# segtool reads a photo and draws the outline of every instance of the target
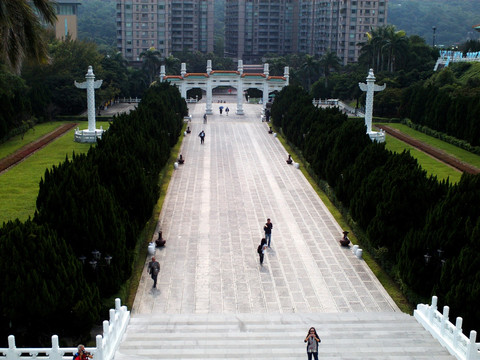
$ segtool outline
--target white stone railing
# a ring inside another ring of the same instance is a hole
[[[115,309],[109,309],[110,320],[103,321],[103,335],[96,335],[96,348],[88,347],[87,351],[94,355],[94,360],[112,360],[119,345],[130,319],[130,313],[125,306],[121,306],[120,298],[115,299]],[[77,351],[77,347],[60,348],[57,334],[52,336],[52,346],[49,348],[17,348],[15,344],[15,337],[11,334],[8,338],[8,348],[0,348],[0,359],[11,360],[27,359],[58,360],[71,360],[73,356]]]
[[[337,99],[313,99],[312,101],[313,105],[318,106],[338,106],[339,104],[338,105],[339,100]]]
[[[419,323],[453,355],[460,360],[476,360],[480,359],[480,343],[476,343],[476,331],[471,330],[469,339],[462,332],[462,324],[463,320],[461,317],[457,317],[455,326],[448,320],[449,306],[444,306],[442,315],[437,309],[437,296],[432,296],[432,305],[418,304],[416,310],[414,310],[414,316]]]
[[[480,52],[468,52],[464,55],[462,51],[457,51],[441,50],[439,55],[440,55],[434,67],[434,71],[438,70],[439,65],[444,65],[444,68],[448,66],[450,62],[480,62]]]
[[[131,98],[118,98],[114,101],[117,103],[140,103],[141,101],[141,99],[139,98],[133,98],[129,97]]]
[[[348,114],[351,114],[359,117],[363,117],[365,116],[364,112],[359,109],[352,107],[338,99],[312,99],[312,104],[317,107],[322,106],[326,106],[330,107],[335,106],[337,107]]]

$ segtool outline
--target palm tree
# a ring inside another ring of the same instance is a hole
[[[35,59],[40,62],[45,61],[48,57],[47,47],[43,36],[42,23],[53,25],[56,20],[56,13],[53,3],[48,0],[0,0],[0,38],[1,44],[0,55],[0,59],[8,65],[15,72],[19,74],[23,61],[26,57]]]
[[[152,83],[159,72],[160,67],[161,63],[161,55],[160,51],[156,49],[152,47],[147,50],[140,53],[139,57],[142,58],[142,63],[143,61],[142,68],[146,72],[150,83]]]
[[[325,90],[328,86],[328,77],[330,74],[331,69],[337,70],[340,68],[341,64],[341,59],[333,52],[329,50],[321,57],[320,62],[320,64],[323,70],[323,72],[325,79]]]
[[[387,70],[391,72],[395,71],[395,64],[397,55],[405,53],[406,48],[407,44],[406,32],[402,30],[396,31],[395,26],[390,25],[385,28],[384,36],[385,34],[384,44],[382,48],[386,50],[387,60]]]
[[[172,54],[164,59],[165,63],[166,71],[167,75],[179,75],[181,70],[181,60],[176,57],[175,58]]]
[[[383,66],[383,60],[384,56],[383,51],[382,52],[385,39],[385,27],[380,27],[378,28],[371,28],[369,32],[366,33],[367,41],[358,45],[362,46],[361,53],[366,56],[369,62],[369,66],[374,69],[375,72],[382,70]]]
[[[305,81],[304,85],[306,85],[305,90],[310,91],[311,84],[317,80],[319,76],[320,62],[317,60],[312,56],[307,54],[305,56],[303,64],[301,66],[301,70],[304,76],[304,81]]]
[[[274,58],[268,59],[269,65],[269,69],[270,75],[279,76],[283,76],[284,74],[284,69],[286,65],[287,67],[287,63],[284,57],[276,57]]]

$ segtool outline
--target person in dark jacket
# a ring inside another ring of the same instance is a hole
[[[155,257],[152,257],[150,262],[149,262],[147,271],[151,276],[151,277],[154,281],[153,288],[156,288],[157,280],[158,275],[160,270],[160,265],[158,261],[156,261]]]
[[[257,248],[257,252],[259,255],[260,265],[263,265],[264,256],[266,251],[267,243],[265,238],[262,238],[261,241],[260,245]]]
[[[318,345],[321,341],[314,327],[311,327],[308,332],[306,337],[304,341],[305,342],[307,343],[307,352],[308,360],[312,360],[312,355],[315,360],[318,360]]]

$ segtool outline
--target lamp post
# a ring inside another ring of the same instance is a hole
[[[433,264],[440,265],[442,268],[446,261],[444,257],[444,250],[440,249],[436,250],[436,254],[435,252],[431,253],[429,249],[427,249],[427,251],[424,256],[424,261],[427,266],[431,264],[435,265]]]
[[[87,263],[91,266],[92,270],[96,270],[97,269],[97,265],[100,266],[110,266],[111,264],[112,257],[113,256],[107,255],[102,259],[105,261],[105,265],[100,265],[101,260],[102,260],[101,256],[101,252],[97,250],[95,250],[91,252],[92,256],[92,259]],[[85,265],[87,258],[86,256],[82,255],[80,257],[79,255],[79,260]]]
[[[433,26],[432,29],[433,33],[432,46],[433,47],[435,47],[436,33],[436,26]]]

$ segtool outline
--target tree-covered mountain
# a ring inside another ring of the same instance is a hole
[[[388,23],[396,26],[397,29],[405,30],[408,35],[418,35],[424,38],[428,44],[432,44],[433,40],[433,27],[437,28],[435,33],[436,37],[435,44],[447,46],[456,45],[464,42],[470,39],[480,39],[480,34],[471,27],[480,23],[480,8],[478,0],[389,0]]]
[[[78,37],[80,40],[84,40],[97,43],[97,45],[116,48],[116,25],[115,21],[116,17],[116,0],[83,0],[78,8]]]

